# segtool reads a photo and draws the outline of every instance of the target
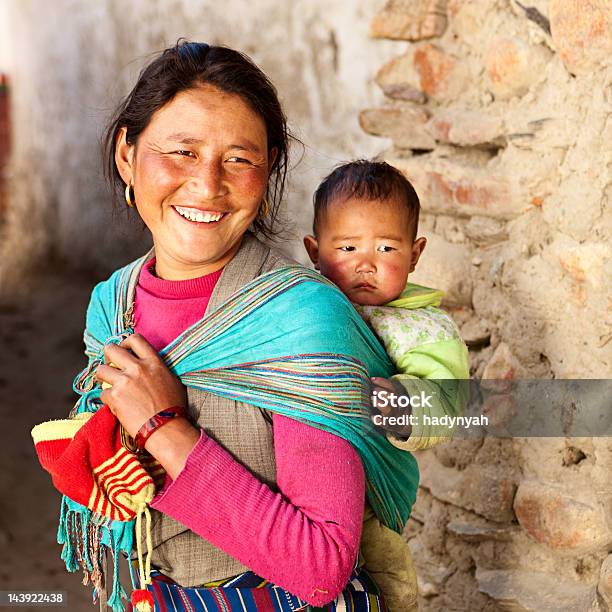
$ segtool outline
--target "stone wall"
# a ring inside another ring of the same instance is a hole
[[[1,10],[5,33],[0,44],[0,66],[10,74],[13,111],[13,151],[10,176],[10,197],[0,249],[0,287],[8,288],[8,272],[21,283],[24,269],[36,266],[51,254],[67,267],[93,268],[102,275],[142,253],[147,237],[137,223],[128,223],[123,214],[112,217],[108,192],[102,179],[99,142],[103,125],[117,101],[131,88],[142,65],[154,54],[182,37],[232,46],[249,54],[265,71],[277,87],[294,133],[306,147],[295,146],[286,212],[289,223],[287,250],[305,262],[300,237],[310,231],[312,194],[321,178],[336,164],[356,156],[376,154],[380,144],[361,131],[358,122],[358,109],[379,103],[384,97],[372,83],[373,71],[392,51],[393,43],[372,41],[367,34],[369,18],[382,6],[381,0],[330,3],[325,0],[260,0],[256,2],[199,0],[135,0],[130,2],[75,0],[4,0]]]
[[[384,105],[364,109],[359,118],[365,132],[392,140],[382,156],[405,173],[421,196],[424,213],[421,230],[429,242],[413,280],[447,290],[446,302],[470,347],[473,376],[487,378],[609,378],[612,371],[610,311],[612,160],[612,4],[607,0],[421,0],[391,0],[371,21],[371,37],[396,40],[396,52],[378,70],[375,80],[387,97]],[[407,535],[418,567],[422,610],[607,610],[612,603],[612,482],[612,445],[607,438],[458,440],[418,454],[423,480]]]

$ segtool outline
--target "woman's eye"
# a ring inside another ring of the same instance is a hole
[[[246,163],[248,164],[252,163],[248,160],[247,159],[235,156],[231,157],[226,160],[233,163]]]
[[[175,153],[181,156],[191,157],[195,157],[194,153],[190,151],[186,150],[177,150],[179,151],[175,151]]]

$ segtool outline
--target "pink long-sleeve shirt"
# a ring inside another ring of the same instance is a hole
[[[354,448],[346,440],[274,413],[273,427],[278,493],[272,490],[258,479],[203,430],[183,469],[173,482],[168,475],[165,485],[152,502],[152,507],[170,516],[241,562],[257,574],[316,606],[322,606],[334,599],[345,587],[358,553],[364,504],[365,480],[362,464]],[[181,281],[168,281],[157,278],[152,272],[155,260],[151,260],[142,269],[135,296],[135,331],[142,334],[158,351],[203,316],[220,271],[199,278]]]

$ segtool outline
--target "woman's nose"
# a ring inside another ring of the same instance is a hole
[[[214,160],[202,160],[194,170],[190,180],[190,188],[192,192],[205,199],[212,199],[224,194],[222,162]]]

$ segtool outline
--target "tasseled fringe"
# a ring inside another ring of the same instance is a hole
[[[113,557],[112,590],[107,602],[114,612],[123,612],[125,608],[121,599],[127,599],[127,593],[119,580],[118,565],[120,558],[120,540],[114,537],[103,517],[93,515],[89,516],[69,509],[66,499],[63,497],[61,508],[57,539],[58,543],[63,545],[61,556],[69,572],[77,572],[80,566],[83,571],[83,585],[91,584],[94,588],[94,598],[97,598],[104,587],[104,559],[105,553],[109,548]],[[110,547],[102,542],[103,529],[107,529],[110,541]]]
[[[133,591],[131,597],[131,602],[134,608],[138,612],[153,612],[154,608],[154,600],[152,595],[147,589],[147,585],[151,585],[151,554],[152,550],[151,529],[151,518],[149,510],[146,504],[142,504],[137,513],[136,518],[136,531],[139,572],[139,589]],[[143,562],[142,545],[142,516],[144,513],[146,520],[145,532],[147,548],[146,562]]]
[[[119,580],[118,574],[119,554],[119,542],[113,539],[111,532],[111,548],[113,560],[113,588],[111,594],[108,599],[108,606],[112,608],[114,612],[122,612],[124,609],[121,599],[127,599],[127,594]]]
[[[152,594],[148,591],[144,589],[133,591],[131,598],[131,602],[135,611],[142,612],[152,612],[154,609],[154,599]]]
[[[75,517],[76,513],[68,511],[68,506],[66,501],[63,497],[57,537],[57,542],[63,545],[61,556],[65,563],[67,571],[72,572],[76,572],[79,568],[78,563],[75,557],[74,526]]]

